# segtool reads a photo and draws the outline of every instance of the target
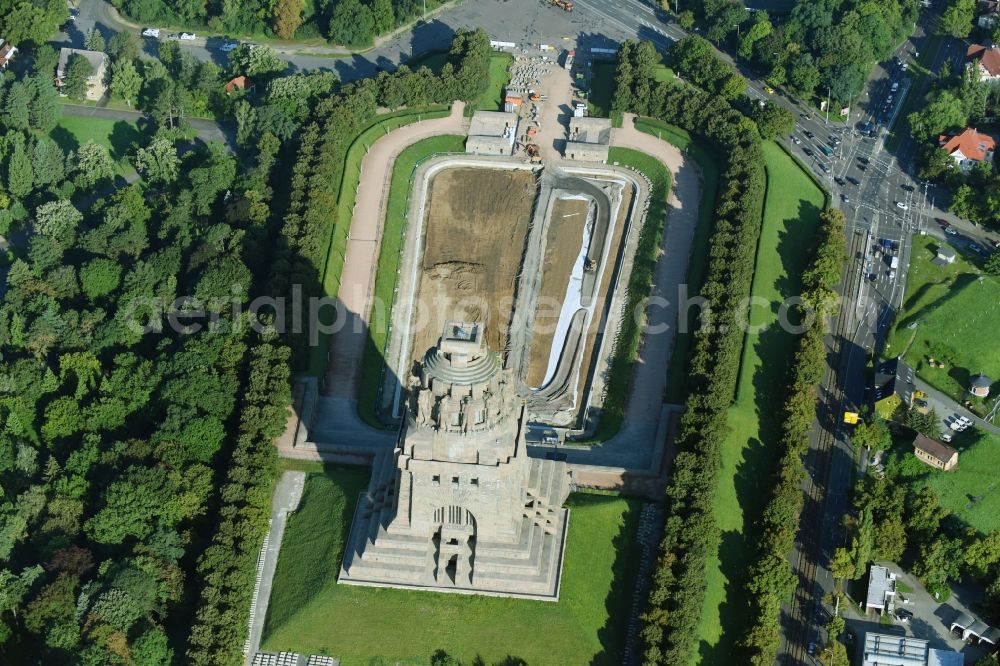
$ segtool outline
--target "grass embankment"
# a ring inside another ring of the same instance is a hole
[[[88,140],[107,147],[115,163],[115,175],[123,176],[135,170],[126,158],[128,152],[141,135],[135,124],[120,120],[115,120],[93,117],[63,116],[49,135],[65,152],[75,151]]]
[[[372,318],[363,361],[362,378],[358,399],[359,413],[364,420],[375,425],[380,425],[376,417],[378,388],[382,378],[383,356],[389,330],[389,313],[393,312],[400,256],[407,231],[407,216],[412,186],[411,177],[417,165],[432,155],[447,153],[459,153],[463,151],[465,137],[453,135],[442,135],[421,140],[403,150],[396,159],[390,185],[374,290],[374,302],[382,304],[384,316]]]
[[[688,293],[692,296],[698,294],[703,281],[707,263],[707,250],[713,224],[713,216],[719,180],[719,165],[714,153],[683,129],[656,119],[642,118],[635,121],[635,129],[655,136],[679,148],[696,161],[702,173],[698,223],[693,241],[687,277]],[[667,403],[681,404],[685,397],[686,359],[690,348],[692,331],[686,328],[677,332],[669,367],[665,399]]]
[[[510,79],[509,68],[514,58],[508,53],[492,54],[489,64],[489,83],[481,95],[466,106],[466,115],[471,116],[474,110],[503,111],[503,91]]]
[[[1000,379],[1000,345],[996,344],[996,331],[1000,329],[1000,281],[995,277],[980,274],[977,268],[958,253],[954,263],[940,266],[931,263],[943,241],[927,236],[921,236],[914,239],[904,301],[885,351],[886,358],[901,354],[922,379],[957,400],[964,399],[970,376],[983,373],[995,380]],[[931,368],[928,363],[929,358],[944,362],[945,368]],[[982,401],[973,399],[975,408],[982,412]]]
[[[331,236],[323,278],[323,295],[334,299],[339,291],[340,281],[361,169],[362,162],[371,145],[378,139],[401,126],[424,120],[448,115],[450,109],[442,104],[415,109],[407,109],[379,115],[356,137],[347,151],[338,196],[334,229]],[[311,348],[309,371],[313,376],[322,376],[326,369],[330,338],[329,334],[322,334],[318,344]],[[322,323],[328,325],[332,322],[333,313],[326,307],[319,312]]]
[[[334,468],[310,473],[300,509],[290,517],[275,577],[262,648],[269,651],[290,650],[306,654],[329,654],[340,658],[345,666],[373,663],[424,663],[440,648],[467,664],[479,655],[489,664],[514,655],[535,666],[574,664],[620,664],[639,551],[636,535],[639,503],[606,495],[573,494],[567,503],[571,510],[560,598],[558,603],[338,585],[336,579],[356,500],[368,473]]]
[[[729,434],[722,446],[722,463],[714,509],[722,537],[718,556],[707,564],[705,605],[698,628],[701,664],[725,663],[735,658],[733,640],[743,634],[746,602],[740,577],[747,563],[753,561],[754,523],[768,498],[759,484],[771,474],[776,454],[774,447],[781,435],[780,424],[770,416],[781,413],[788,366],[794,351],[797,337],[778,326],[781,301],[800,292],[800,277],[811,259],[807,250],[814,241],[826,196],[780,147],[771,142],[763,144],[768,183],[751,297],[767,305],[756,305],[749,312],[750,331],[746,334],[735,403],[727,412]]]
[[[622,312],[633,313],[642,301],[649,295],[659,254],[660,241],[663,233],[668,209],[668,200],[671,183],[670,174],[664,165],[656,159],[638,151],[622,148],[610,148],[608,162],[619,164],[644,174],[652,183],[649,208],[641,229],[632,270],[628,280],[628,301]],[[613,436],[621,426],[627,406],[630,382],[641,339],[642,323],[632,316],[624,316],[621,322],[614,354],[610,361],[610,369],[599,424],[591,439],[595,441],[603,441]]]

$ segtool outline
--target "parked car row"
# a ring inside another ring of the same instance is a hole
[[[196,33],[184,32],[179,33],[171,33],[166,36],[165,40],[195,41],[197,37]],[[141,36],[153,39],[160,39],[161,35],[161,29],[152,27],[146,27],[141,32]],[[225,40],[218,46],[218,50],[227,53],[233,51],[239,45],[239,41],[229,40]]]

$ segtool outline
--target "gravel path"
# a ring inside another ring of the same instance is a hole
[[[329,355],[330,361],[324,384],[324,395],[356,400],[372,305],[372,300],[389,185],[396,156],[405,148],[422,139],[441,134],[464,134],[467,126],[463,102],[454,102],[449,116],[410,124],[390,132],[372,145],[362,162],[361,176],[348,239],[338,298],[348,319],[332,337]],[[384,316],[383,309],[377,311]]]

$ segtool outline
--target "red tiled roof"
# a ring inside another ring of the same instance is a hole
[[[236,90],[242,90],[255,87],[252,80],[248,77],[242,75],[233,78],[226,84],[225,89],[226,93]]]
[[[975,44],[969,46],[967,50],[967,58],[973,60],[979,60],[984,69],[992,76],[1000,76],[1000,49],[995,46],[991,47],[981,44]]]
[[[989,156],[995,150],[996,142],[990,135],[978,133],[974,128],[968,128],[960,134],[952,136],[944,135],[939,136],[939,144],[949,155],[959,149],[967,159],[981,162]]]

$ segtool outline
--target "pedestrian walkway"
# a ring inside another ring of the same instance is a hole
[[[306,475],[300,471],[285,471],[276,486],[272,500],[272,512],[269,531],[264,540],[258,560],[257,574],[250,612],[248,637],[244,646],[243,652],[248,665],[259,648],[272,585],[282,541],[288,513],[296,510],[301,499]]]

